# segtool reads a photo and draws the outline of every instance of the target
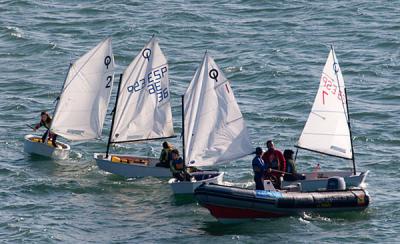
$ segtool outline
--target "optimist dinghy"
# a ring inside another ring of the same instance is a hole
[[[115,105],[106,153],[95,153],[94,157],[99,168],[105,171],[122,176],[130,178],[151,176],[156,177],[167,177],[171,176],[169,168],[159,167],[155,164],[159,162],[157,158],[129,155],[109,153],[110,144],[141,142],[151,140],[158,140],[175,137],[174,133],[170,100],[169,81],[168,75],[169,71],[167,60],[160,47],[157,39],[153,37],[140,52],[120,77],[120,81],[116,97]]]
[[[64,159],[68,158],[70,150],[70,146],[67,144],[60,142],[57,141],[57,148],[53,147],[51,140],[48,140],[47,143],[42,143],[42,138],[38,136],[30,135],[26,135],[24,139],[25,139],[24,144],[24,150],[26,153],[33,154],[50,157],[51,158],[64,160]]]
[[[296,215],[300,215],[305,212],[326,213],[330,213],[363,210],[368,207],[370,200],[369,194],[362,188],[348,190],[334,189],[328,191],[314,192],[298,192],[275,190],[271,182],[267,181],[269,184],[269,190],[253,190],[236,187],[210,184],[203,184],[196,189],[194,194],[197,201],[200,205],[208,209],[213,216],[222,222],[235,222],[254,219],[280,217]]]
[[[244,119],[237,103],[229,81],[222,72],[213,59],[206,53],[200,66],[197,70],[186,92],[182,97],[183,151],[183,160],[187,166],[196,167],[205,167],[228,162],[246,156],[254,151],[250,141]],[[174,194],[192,194],[194,189],[205,182],[209,182],[222,184],[224,172],[199,171],[201,172],[191,173],[191,181],[179,181],[174,178],[170,179],[169,183]]]
[[[100,138],[107,109],[112,88],[114,73],[114,61],[111,38],[107,38],[72,64],[70,66],[62,88],[62,91],[55,108],[53,120],[50,129],[51,132],[72,141],[86,140]],[[57,147],[53,147],[49,140],[43,143],[40,136],[27,135],[24,139],[24,152],[39,155],[57,159],[64,159],[68,158],[70,150],[70,146],[65,143],[57,141]]]
[[[333,48],[332,47],[323,70],[318,91],[310,114],[296,146],[298,148],[307,150],[318,153],[340,158],[352,160],[353,164],[353,171],[340,171],[324,172],[320,171],[311,173],[305,173],[306,179],[297,181],[282,181],[282,187],[301,184],[302,191],[315,191],[325,186],[329,178],[336,176],[343,177],[348,187],[362,187],[368,172],[356,172],[356,168],[350,121],[350,117],[348,109],[348,103],[347,94],[344,81],[340,67]]]

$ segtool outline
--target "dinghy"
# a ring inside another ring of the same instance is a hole
[[[200,205],[208,209],[213,216],[222,222],[235,222],[254,219],[280,217],[298,215],[305,213],[320,213],[318,214],[363,210],[368,207],[370,200],[368,192],[361,188],[357,189],[347,190],[333,189],[328,191],[316,192],[295,192],[278,190],[274,189],[271,182],[266,181],[269,190],[253,190],[230,186],[210,184],[203,184],[196,189],[194,194],[197,201]]]
[[[70,146],[67,144],[60,142],[57,141],[57,148],[53,147],[51,140],[48,140],[46,144],[42,142],[42,137],[31,135],[26,135],[24,139],[25,139],[24,144],[24,150],[26,153],[33,154],[50,157],[51,158],[64,160],[64,159],[68,158],[70,150]]]
[[[153,37],[140,52],[120,77],[120,81],[116,97],[115,105],[106,153],[95,153],[94,157],[99,168],[105,171],[118,175],[130,178],[151,176],[156,177],[171,177],[170,168],[156,167],[159,158],[109,153],[110,145],[115,144],[141,142],[151,140],[160,140],[175,137],[174,133],[170,101],[169,80],[168,76],[169,70],[167,60],[160,47],[157,39]]]
[[[347,94],[341,70],[333,48],[332,47],[323,70],[318,91],[310,114],[296,146],[299,149],[303,149],[322,154],[345,159],[352,160],[353,164],[353,170],[345,171],[324,172],[315,170],[315,172],[309,173],[305,173],[306,179],[297,181],[282,181],[282,187],[286,187],[290,185],[296,185],[301,184],[302,191],[314,191],[326,185],[328,179],[334,176],[344,177],[347,187],[358,187],[363,185],[368,172],[356,172],[356,166],[355,162],[349,111],[348,106]]]
[[[211,56],[206,52],[203,60],[196,72],[186,92],[182,98],[183,150],[183,159],[186,165],[192,167],[208,167],[216,164],[229,162],[247,155],[254,151],[250,141],[244,119],[237,103],[229,81],[217,65]],[[179,181],[174,178],[169,181],[174,194],[192,194],[194,189],[205,182],[222,183],[223,179],[223,172],[213,172],[205,171],[191,174],[191,181]]]
[[[80,58],[70,66],[55,108],[53,120],[50,129],[51,132],[71,141],[87,140],[91,139],[100,138],[107,109],[112,88],[114,73],[114,61],[111,38],[104,40],[95,47]],[[42,137],[27,135],[24,141],[24,152],[39,155],[57,159],[67,159],[70,151],[70,146],[64,143],[57,141],[57,147],[53,147],[50,141],[42,142]]]

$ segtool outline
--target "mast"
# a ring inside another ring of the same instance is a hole
[[[181,98],[181,105],[182,115],[181,113],[182,119],[182,140],[183,154],[182,152],[183,159],[184,165],[185,163],[185,133],[184,135],[185,129],[185,125],[184,121],[185,123],[184,114],[184,95],[182,95]]]
[[[347,92],[345,87],[345,94],[346,104],[347,112],[348,126],[350,135],[350,139],[352,152],[352,156],[353,170],[354,175],[356,175],[356,166],[355,161],[354,150],[352,134],[351,126],[350,121],[350,116],[348,108]]]
[[[73,64],[73,63],[70,62],[65,78],[62,86],[60,94],[56,99],[56,104],[55,108],[53,112],[53,119],[54,119],[57,112],[58,107],[60,99],[64,90],[64,88],[66,81],[68,77],[68,75]],[[48,130],[50,134],[51,130],[52,125],[51,123],[49,130],[48,128]],[[48,141],[48,135],[47,135],[45,143],[46,142]]]
[[[352,158],[353,170],[354,176],[356,173],[356,168],[355,161],[354,150],[352,134],[351,126],[350,121],[350,116],[348,104],[347,93],[346,86],[344,89],[346,104],[346,108],[347,114],[344,115],[347,117],[347,124],[349,131],[350,140],[352,153]],[[331,45],[331,48],[334,60],[334,69],[338,84],[339,84],[338,71],[335,66],[337,64],[336,62],[336,58],[334,50],[333,45]],[[339,86],[339,92],[340,90],[340,84]]]
[[[112,119],[111,126],[110,130],[109,135],[107,146],[106,154],[106,158],[108,158],[109,150],[110,148],[112,135],[113,131],[115,116],[118,103],[118,100],[121,86],[123,74],[120,74],[120,79],[117,91],[115,105],[113,110],[113,114]]]

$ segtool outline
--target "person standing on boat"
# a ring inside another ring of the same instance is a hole
[[[284,180],[287,181],[291,181],[302,180],[305,178],[304,175],[298,174],[297,172],[295,163],[293,155],[294,155],[294,151],[289,149],[285,149],[283,154],[286,162],[286,172],[284,176]]]
[[[162,167],[169,168],[170,166],[170,162],[172,158],[171,153],[172,149],[173,151],[173,146],[169,143],[166,141],[164,141],[162,145],[163,147],[163,148],[160,155],[159,161],[160,162],[156,164],[156,167]]]
[[[47,138],[51,139],[53,147],[57,147],[56,141],[57,135],[49,131],[52,121],[52,119],[49,114],[45,111],[44,111],[42,112],[41,113],[41,119],[39,123],[34,127],[34,131],[35,131],[41,127],[43,126],[47,129],[45,133],[43,134],[42,139],[42,143],[45,143]]]
[[[266,145],[268,149],[262,156],[267,168],[267,177],[273,177],[275,181],[279,181],[281,176],[283,176],[286,169],[286,164],[285,159],[281,151],[280,151],[276,149],[272,140],[267,140]]]
[[[186,171],[185,165],[183,161],[182,157],[180,157],[179,152],[177,149],[173,149],[171,152],[172,160],[171,158],[170,169],[173,176],[173,177],[180,181],[186,181],[190,180],[190,176]]]
[[[262,158],[263,152],[262,148],[258,147],[257,146],[255,153],[256,155],[252,161],[252,166],[254,174],[254,179],[256,187],[256,190],[264,190],[264,178],[266,167],[266,166]]]

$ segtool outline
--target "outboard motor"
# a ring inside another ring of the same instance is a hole
[[[330,191],[342,191],[346,190],[346,185],[345,181],[343,177],[335,176],[330,178],[329,177],[327,184],[327,190]]]

